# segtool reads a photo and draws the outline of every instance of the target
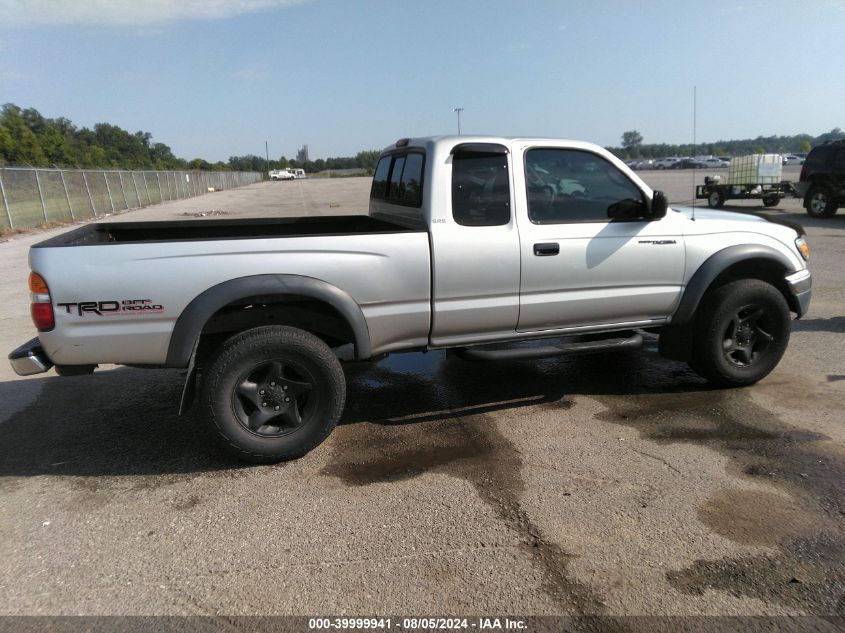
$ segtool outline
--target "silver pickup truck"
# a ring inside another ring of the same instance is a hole
[[[181,406],[190,403],[197,382],[205,414],[225,448],[244,460],[266,462],[302,456],[326,439],[342,414],[346,395],[342,361],[377,360],[389,353],[444,349],[469,360],[522,359],[639,347],[643,331],[659,332],[659,350],[668,357],[688,362],[695,371],[719,386],[741,386],[759,381],[775,367],[788,346],[791,313],[803,316],[811,299],[811,275],[806,266],[809,251],[799,228],[747,214],[668,208],[667,200],[607,151],[591,144],[563,140],[459,136],[400,140],[382,153],[372,181],[369,215],[255,220],[91,224],[31,247],[32,315],[39,335],[9,355],[15,371],[23,376],[49,370],[54,364],[59,375],[89,373],[104,363],[189,369]]]

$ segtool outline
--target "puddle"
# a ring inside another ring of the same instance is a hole
[[[732,489],[720,490],[698,509],[698,519],[714,532],[738,543],[773,547],[787,543],[812,529],[814,521],[810,514],[788,497],[767,492]]]
[[[755,403],[750,395],[756,390],[778,389],[778,401],[791,408],[806,407],[807,391],[792,385],[791,389],[765,382],[751,388],[730,390],[693,389],[682,368],[675,389],[667,388],[668,393],[649,393],[632,387],[625,398],[602,394],[595,397],[608,409],[597,418],[637,429],[643,437],[661,443],[685,442],[702,444],[729,457],[729,469],[736,477],[751,477],[782,488],[787,496],[770,493],[730,490],[717,493],[697,511],[699,520],[716,533],[742,544],[776,547],[780,552],[769,556],[699,560],[685,570],[667,572],[667,579],[677,590],[694,595],[712,588],[739,596],[756,597],[773,603],[803,608],[814,614],[845,614],[845,484],[845,453],[825,436],[795,426]],[[646,366],[640,373],[650,373]]]
[[[481,499],[522,541],[525,553],[543,573],[545,591],[568,613],[588,614],[603,613],[605,604],[589,588],[567,577],[566,570],[571,557],[554,543],[547,541],[519,503],[525,485],[521,477],[522,460],[518,451],[499,431],[495,421],[487,412],[505,408],[556,402],[564,408],[572,405],[556,392],[550,395],[529,389],[529,395],[507,387],[506,383],[486,372],[476,373],[477,365],[444,363],[444,354],[406,355],[394,361],[363,369],[351,380],[359,387],[370,384],[377,375],[378,384],[389,385],[389,392],[360,392],[350,395],[350,415],[344,417],[348,426],[338,429],[331,440],[332,455],[322,473],[355,487],[407,480],[429,473],[439,473],[465,480],[473,486]],[[382,393],[387,401],[385,407],[377,404]],[[368,421],[356,418],[364,412],[370,413]],[[367,423],[354,425],[348,417]]]
[[[845,551],[841,535],[822,534],[793,542],[782,554],[697,561],[685,570],[666,572],[667,579],[672,587],[684,594],[700,595],[710,590],[722,591],[737,597],[753,597],[784,608],[799,609],[808,614],[845,616],[845,577],[842,572],[845,567]]]
[[[845,563],[845,454],[824,435],[800,428],[800,416],[786,422],[752,400],[752,393],[776,391],[781,406],[806,412],[809,385],[785,384],[777,377],[748,389],[715,390],[681,364],[648,353],[640,356],[626,354],[485,365],[408,354],[394,372],[389,365],[374,370],[385,390],[363,394],[356,421],[375,421],[349,445],[338,445],[331,473],[353,486],[416,476],[428,471],[443,472],[471,481],[482,498],[513,528],[526,533],[518,507],[519,484],[502,479],[501,469],[518,472],[519,462],[504,457],[505,448],[479,426],[484,409],[513,408],[524,402],[543,407],[568,407],[571,402],[566,394],[587,395],[607,407],[596,418],[637,429],[643,437],[661,443],[689,442],[704,445],[729,457],[729,468],[738,478],[749,477],[783,488],[783,494],[728,489],[714,496],[698,510],[699,520],[714,532],[741,544],[776,548],[770,556],[697,561],[687,569],[666,574],[672,586],[691,595],[712,588],[740,596],[757,597],[773,603],[806,608],[813,613],[842,613],[845,606],[843,582]],[[387,438],[378,425],[412,424],[414,420],[431,423],[414,426],[397,439],[394,428]],[[555,565],[544,568],[566,570],[567,554],[559,552]],[[491,493],[500,487],[510,491],[503,497]],[[387,400],[383,405],[375,401],[383,394]],[[482,414],[473,414],[472,407],[482,408]],[[356,451],[362,458],[349,460]]]
[[[720,390],[667,394],[631,395],[624,399],[597,397],[609,410],[598,415],[599,419],[637,428],[644,438],[660,442],[682,442],[701,443],[733,458],[732,469],[739,475],[762,476],[773,482],[797,488],[801,496],[815,501],[816,509],[831,517],[838,516],[839,508],[845,508],[845,459],[829,450],[828,437],[789,425],[750,399],[750,390]]]

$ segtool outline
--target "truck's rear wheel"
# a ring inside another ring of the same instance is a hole
[[[209,418],[225,450],[239,459],[255,463],[271,463],[301,457],[320,444],[331,433],[342,413],[345,401],[345,380],[340,363],[325,343],[313,335],[295,328],[282,326],[265,326],[248,330],[232,337],[219,348],[210,361],[204,377],[202,398]]]
[[[780,201],[780,196],[775,194],[773,195],[766,196],[762,198],[762,202],[765,207],[774,207],[778,205]]]
[[[789,309],[781,292],[769,284],[760,280],[746,279],[729,283],[708,294],[703,301],[704,305],[696,319],[691,365],[696,372],[716,385],[730,387],[749,385],[761,380],[775,368],[786,350],[790,333]]]

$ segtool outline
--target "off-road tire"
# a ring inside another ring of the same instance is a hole
[[[241,332],[224,342],[213,354],[204,373],[201,400],[210,425],[224,450],[237,459],[252,463],[272,463],[298,458],[308,453],[325,440],[337,424],[344,408],[346,391],[345,377],[339,361],[328,346],[317,337],[300,329],[284,326],[263,326]],[[253,428],[254,421],[267,421]]]
[[[788,305],[780,291],[762,280],[747,279],[728,283],[708,293],[703,299],[695,321],[693,346],[690,364],[694,371],[715,385],[723,387],[738,387],[755,383],[769,374],[782,358],[788,344],[790,332],[790,317]]]
[[[836,213],[838,206],[836,201],[832,193],[827,187],[819,185],[815,185],[810,188],[805,199],[805,207],[807,214],[813,217],[821,218],[832,217]]]

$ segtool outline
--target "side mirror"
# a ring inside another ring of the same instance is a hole
[[[668,200],[664,192],[655,190],[653,196],[651,204],[650,217],[652,219],[659,219],[665,217],[668,209]]]
[[[643,201],[630,198],[618,201],[607,208],[607,216],[612,220],[631,220],[640,219],[648,215],[648,211]]]

